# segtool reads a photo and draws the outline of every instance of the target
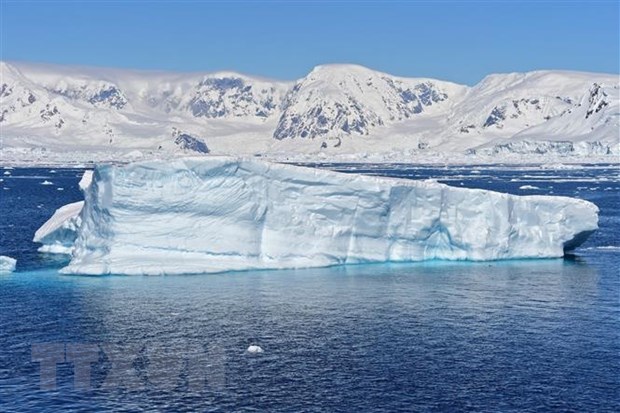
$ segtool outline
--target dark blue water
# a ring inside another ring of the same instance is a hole
[[[593,200],[601,209],[600,230],[571,257],[565,259],[480,263],[435,262],[412,264],[351,266],[325,269],[248,272],[191,276],[143,277],[95,277],[61,276],[56,271],[64,262],[38,253],[30,238],[56,207],[82,198],[76,187],[81,170],[15,169],[0,182],[0,254],[18,258],[18,273],[0,276],[0,411],[328,411],[486,411],[519,412],[538,411],[613,412],[620,411],[620,185],[617,166],[556,171],[502,168],[450,168],[370,166],[362,172],[419,179],[433,177],[457,186],[477,187],[521,194],[559,194]],[[260,344],[265,353],[251,355],[244,353],[249,344]],[[518,189],[526,184],[539,189]],[[323,165],[337,170],[343,166]],[[54,185],[40,185],[46,179]]]

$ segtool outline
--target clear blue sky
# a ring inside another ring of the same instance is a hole
[[[543,2],[473,1],[432,2],[378,1],[250,2],[178,1],[22,1],[0,0],[1,4],[1,59],[8,60],[182,71],[230,70],[280,79],[295,79],[303,76],[315,65],[326,63],[356,63],[400,76],[425,76],[473,84],[489,73],[549,69],[563,69],[619,73],[619,0],[578,2],[558,1]]]

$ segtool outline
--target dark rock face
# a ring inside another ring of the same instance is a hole
[[[236,117],[253,116],[265,118],[271,115],[277,107],[274,96],[276,91],[272,88],[257,90],[251,85],[246,83],[244,79],[235,77],[226,77],[224,78],[206,78],[196,86],[196,90],[187,107],[194,117],[219,118],[230,116]]]
[[[348,89],[341,83],[337,84],[341,92],[333,98],[316,101],[315,92],[309,89],[304,90],[304,81],[297,83],[289,92],[282,105],[283,110],[273,135],[276,140],[299,137],[312,139],[330,134],[349,134],[368,135],[372,128],[383,125],[387,122],[403,120],[424,112],[426,108],[448,99],[448,95],[442,92],[430,81],[411,86],[387,77],[381,77],[363,82],[358,79],[352,79]],[[386,110],[387,116],[363,103],[364,99],[359,100],[350,93],[351,88],[357,88],[365,93],[375,94],[380,91]]]
[[[88,85],[84,85],[80,87],[61,89],[47,89],[51,92],[69,99],[84,101],[96,106],[102,106],[117,109],[122,109],[128,104],[128,100],[120,89],[114,85],[110,84],[99,87],[99,90],[94,91],[88,88]]]
[[[7,83],[3,83],[0,88],[0,97],[6,97],[10,95],[12,93],[13,89]]]
[[[109,87],[101,89],[100,91],[91,96],[88,100],[91,104],[96,104],[103,103],[112,108],[121,109],[127,104],[127,100],[124,96],[120,91],[120,90],[113,86],[109,86]]]
[[[483,125],[483,127],[489,127],[491,126],[500,124],[501,121],[505,120],[506,112],[506,108],[504,107],[494,107],[490,114]]]
[[[607,98],[607,94],[602,90],[600,84],[594,83],[589,92],[588,102],[589,106],[585,118],[588,119],[592,114],[597,113],[605,107],[609,105]]]
[[[200,153],[206,154],[210,152],[206,144],[203,140],[193,137],[187,134],[179,134],[175,139],[174,143],[180,147],[181,149],[188,150]]]

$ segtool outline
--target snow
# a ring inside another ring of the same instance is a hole
[[[0,256],[0,273],[10,273],[16,270],[16,260],[10,257],[6,256]]]
[[[187,136],[214,155],[257,156],[279,161],[316,162],[492,163],[505,162],[518,163],[617,162],[620,151],[617,135],[619,114],[618,75],[608,74],[558,71],[494,74],[472,87],[435,79],[399,77],[354,65],[321,65],[296,82],[271,80],[234,73],[167,73],[0,62],[3,77],[1,115],[3,143],[0,148],[0,159],[14,165],[62,165],[178,158],[187,156],[188,147],[174,142],[180,136]]]
[[[267,162],[257,159],[241,159],[226,157],[201,157],[174,160],[141,162],[123,166],[109,165],[97,166],[88,190],[71,262],[62,272],[80,274],[168,274],[217,272],[237,270],[295,268],[392,261],[447,260],[485,260],[558,257],[580,244],[597,228],[598,207],[586,201],[563,197],[539,196],[516,196],[475,189],[457,188],[431,181],[417,181],[350,174]]]

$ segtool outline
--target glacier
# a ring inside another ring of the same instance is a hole
[[[269,162],[253,158],[214,157],[187,158],[170,161],[147,161],[124,165],[102,165],[95,168],[92,183],[85,191],[85,200],[70,263],[61,272],[72,274],[172,274],[217,272],[241,270],[315,267],[348,264],[434,260],[487,260],[560,257],[583,242],[598,226],[598,208],[590,202],[573,198],[549,196],[518,196],[476,189],[457,188],[432,181],[418,181],[343,173]]]

